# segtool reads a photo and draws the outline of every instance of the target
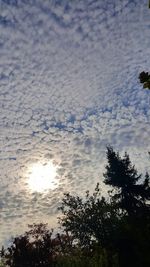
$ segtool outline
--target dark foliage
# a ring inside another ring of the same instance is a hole
[[[58,234],[58,235],[52,238],[52,231],[47,230],[47,225],[42,223],[38,224],[29,225],[30,230],[23,235],[17,237],[12,240],[12,245],[5,250],[2,247],[1,253],[1,257],[5,263],[7,265],[11,267],[52,267],[56,266],[57,259],[57,255],[60,255],[65,252],[65,250],[71,243],[71,239],[68,235],[62,234],[63,235]]]
[[[114,152],[113,147],[107,147],[107,156],[108,164],[106,167],[106,171],[104,175],[105,178],[104,183],[111,185],[114,189],[112,192],[111,198],[114,204],[121,212],[123,214],[120,227],[120,233],[117,240],[118,244],[118,251],[120,266],[149,266],[150,262],[150,259],[148,251],[150,247],[150,207],[149,203],[150,197],[150,176],[146,173],[145,177],[143,177],[137,173],[137,171],[133,165],[132,165],[128,154],[126,152],[123,158],[120,157],[119,153]]]
[[[122,211],[125,211],[128,215],[139,214],[139,212],[143,211],[148,209],[150,207],[146,204],[150,197],[150,178],[148,174],[147,173],[143,179],[142,180],[142,175],[137,173],[137,171],[133,165],[132,165],[128,154],[126,152],[123,158],[121,158],[119,154],[119,153],[114,152],[112,147],[108,147],[107,150],[107,156],[108,164],[106,167],[106,173],[105,171],[104,176],[105,178],[104,183],[112,186],[112,187],[117,189],[112,199],[113,200],[118,204],[118,208],[122,209]]]
[[[141,72],[139,76],[140,82],[141,83],[143,83],[143,88],[146,88],[150,89],[150,74],[147,72],[143,72],[145,71]]]
[[[76,238],[82,248],[92,248],[95,243],[101,246],[113,248],[115,240],[118,230],[118,215],[116,209],[110,204],[105,200],[105,198],[100,196],[99,187],[98,183],[92,196],[88,194],[90,193],[87,191],[85,200],[79,197],[72,196],[69,194],[65,194],[62,202],[62,206],[59,208],[65,216],[61,220],[61,225],[69,232],[71,232],[72,237]]]
[[[62,204],[60,208],[64,216],[61,221],[62,226],[76,238],[80,246],[87,251],[93,253],[97,247],[105,249],[107,257],[107,266],[113,266],[113,262],[114,258],[118,258],[119,264],[120,267],[129,266],[139,266],[137,267],[149,266],[150,262],[149,250],[150,246],[150,208],[149,204],[150,194],[149,176],[147,173],[144,178],[140,173],[140,176],[132,164],[127,152],[122,159],[119,154],[114,151],[112,147],[107,147],[107,157],[108,163],[104,177],[105,178],[104,182],[112,187],[112,189],[110,196],[110,201],[106,201],[106,199],[100,195],[98,184],[94,193],[90,196],[88,191],[85,199],[80,198],[77,196],[72,196],[69,194],[65,194]]]
[[[52,236],[52,232],[46,229],[46,225],[44,224],[36,224],[32,225],[29,225],[30,230],[23,235],[15,238],[12,241],[12,246],[8,247],[3,256],[4,259],[5,257],[5,262],[8,266],[13,267],[27,267],[44,266],[42,267],[52,266],[51,263],[53,263],[52,256],[53,249],[51,237]]]

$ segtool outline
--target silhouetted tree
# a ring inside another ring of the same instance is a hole
[[[81,198],[77,196],[71,196],[69,193],[64,196],[61,207],[59,209],[62,211],[63,215],[62,219],[59,220],[61,224],[66,231],[70,232],[72,236],[76,239],[83,252],[90,256],[93,252],[97,246],[103,248],[105,248],[107,252],[108,266],[112,266],[113,259],[112,258],[115,249],[117,237],[119,233],[120,220],[116,210],[110,203],[107,203],[106,199],[100,195],[99,183],[97,185],[94,192],[91,196],[89,193],[89,191],[87,191],[85,199]]]
[[[141,72],[139,76],[140,82],[141,83],[143,83],[143,88],[148,88],[150,91],[150,74],[147,72],[143,72],[145,71]]]
[[[111,192],[112,201],[124,215],[121,221],[120,233],[118,237],[118,251],[120,262],[120,266],[141,266],[149,266],[150,262],[150,259],[148,251],[150,247],[150,238],[147,236],[150,236],[150,208],[149,204],[150,196],[150,187],[149,183],[150,179],[148,174],[146,173],[145,177],[142,180],[142,175],[137,173],[137,171],[133,165],[132,165],[128,154],[126,152],[122,159],[119,154],[114,151],[112,147],[107,147],[107,156],[108,164],[106,167],[106,171],[104,174],[105,179],[104,182],[109,185],[116,189]],[[144,244],[144,250],[142,249]]]
[[[132,164],[127,152],[122,159],[119,154],[114,151],[112,147],[107,147],[107,157],[108,163],[104,177],[105,178],[104,182],[113,188],[110,195],[110,202],[100,195],[99,185],[98,184],[92,196],[87,192],[85,199],[75,196],[69,194],[65,194],[60,208],[63,214],[62,218],[60,221],[62,226],[76,238],[80,246],[90,254],[90,251],[94,251],[96,245],[97,246],[106,249],[108,266],[113,266],[113,258],[118,255],[119,257],[119,267],[132,266],[149,266],[150,260],[148,251],[150,239],[146,237],[150,234],[150,214],[149,205],[150,195],[149,176],[147,173],[144,178],[140,175]],[[146,248],[142,249],[143,243]]]
[[[46,267],[54,266],[53,255],[54,247],[52,243],[52,231],[50,231],[46,228],[46,224],[37,224],[29,225],[30,230],[26,232],[25,233],[25,234],[20,236],[13,239],[12,244],[12,245],[5,250],[3,254],[2,258],[8,266],[13,267],[33,267],[37,266]]]
[[[12,244],[7,248],[2,247],[0,254],[3,264],[12,267],[54,267],[59,266],[58,263],[62,256],[68,255],[72,252],[73,244],[72,246],[73,238],[67,233],[63,233],[52,236],[53,232],[47,229],[47,224],[39,223],[41,224],[36,224],[28,225],[29,230],[24,233],[24,235],[21,235],[12,239]]]
[[[108,164],[106,167],[106,171],[104,174],[105,180],[104,178],[104,183],[111,186],[116,189],[117,189],[112,199],[113,200],[117,203],[119,208],[126,212],[127,212],[128,215],[134,215],[140,211],[145,209],[149,209],[149,206],[146,201],[150,199],[150,178],[148,174],[146,174],[144,179],[142,182],[142,175],[137,173],[137,171],[133,165],[132,165],[128,154],[126,152],[123,158],[121,158],[119,154],[114,151],[112,147],[107,147],[107,156]]]

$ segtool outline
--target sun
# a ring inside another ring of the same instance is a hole
[[[38,192],[42,192],[46,191],[50,189],[52,190],[56,188],[58,185],[58,178],[57,171],[58,167],[53,164],[52,162],[41,164],[43,163],[36,163],[31,166],[30,167],[28,173],[28,185],[31,191]]]

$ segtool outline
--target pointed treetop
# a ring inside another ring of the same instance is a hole
[[[106,167],[106,171],[104,174],[105,179],[104,182],[106,184],[114,186],[118,188],[120,188],[124,186],[128,186],[127,187],[135,184],[141,177],[141,175],[139,175],[138,176],[137,171],[133,165],[132,165],[128,154],[126,152],[123,158],[122,159],[117,151],[116,153],[110,145],[108,148],[107,146],[107,156],[108,164]]]

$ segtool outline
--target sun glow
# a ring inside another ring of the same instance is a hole
[[[28,176],[28,185],[31,190],[31,191],[42,192],[46,191],[50,189],[52,190],[56,188],[58,186],[58,182],[57,171],[58,167],[53,164],[52,162],[49,162],[44,164],[40,163],[36,163],[32,165],[29,169]]]

